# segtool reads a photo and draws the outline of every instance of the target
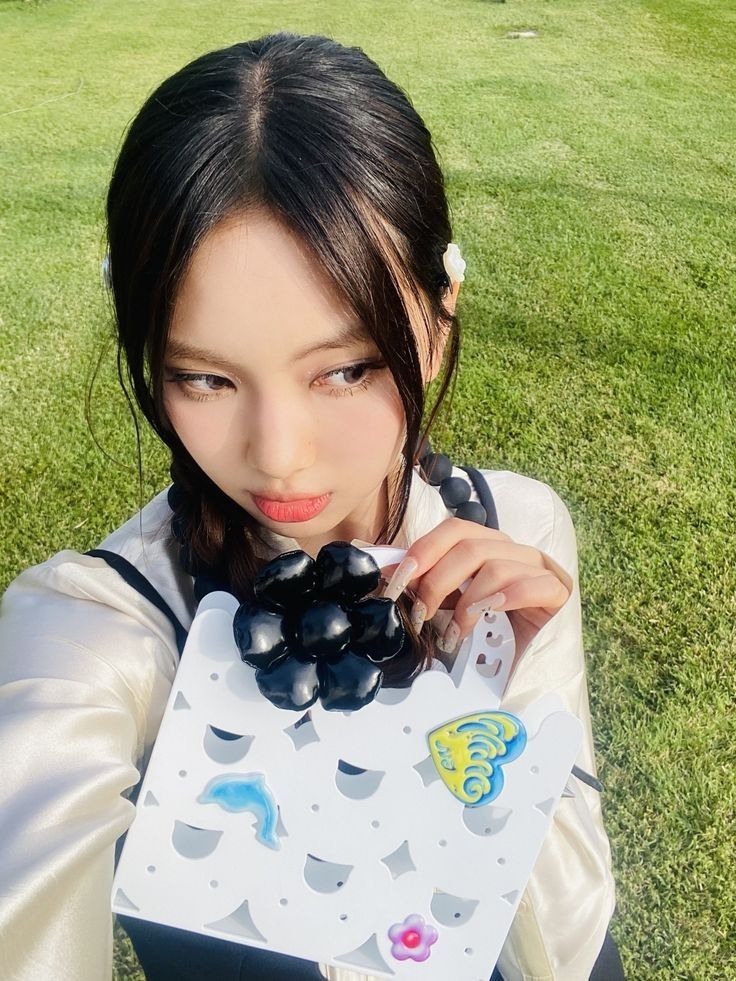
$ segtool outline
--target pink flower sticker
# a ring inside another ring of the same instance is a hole
[[[430,947],[438,940],[438,933],[435,927],[426,923],[423,917],[417,914],[409,914],[402,923],[395,924],[388,930],[388,935],[392,942],[391,953],[394,958],[400,961],[411,959],[417,962],[424,962],[430,956]]]

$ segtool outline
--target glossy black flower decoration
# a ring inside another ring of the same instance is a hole
[[[243,661],[256,669],[255,679],[261,692],[277,707],[303,711],[320,698],[326,709],[346,711],[362,708],[376,696],[383,678],[382,664],[401,652],[407,637],[393,600],[368,596],[379,584],[380,570],[371,555],[345,542],[332,542],[322,547],[315,560],[299,549],[278,556],[260,569],[254,583],[255,601],[242,603],[233,620],[234,637]]]

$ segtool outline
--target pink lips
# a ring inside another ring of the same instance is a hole
[[[272,520],[282,522],[298,522],[307,521],[321,512],[329,502],[331,494],[327,493],[318,497],[305,499],[286,501],[279,501],[251,495],[256,505],[262,513]]]

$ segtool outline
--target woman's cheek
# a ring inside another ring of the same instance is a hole
[[[166,403],[168,416],[178,437],[192,457],[198,462],[216,459],[219,455],[233,450],[230,443],[234,436],[235,427],[233,406],[227,406],[228,399],[214,399],[210,401],[198,402],[181,395],[170,399]]]
[[[323,445],[331,447],[333,454],[338,446],[343,456],[355,460],[355,466],[359,469],[380,467],[393,461],[397,451],[396,444],[401,448],[405,423],[403,405],[394,383],[378,382],[366,392],[329,399],[336,404],[330,407],[329,415],[324,412],[320,427]]]

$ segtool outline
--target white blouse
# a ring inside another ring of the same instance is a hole
[[[4,981],[103,981],[112,977],[112,922],[110,902],[115,842],[130,826],[136,809],[124,795],[138,782],[150,755],[179,660],[173,630],[166,618],[101,559],[66,550],[21,573],[8,588],[0,606],[0,975]],[[561,799],[497,965],[506,981],[587,980],[602,944],[615,901],[609,844],[602,824],[600,798],[595,791],[571,777],[572,796]],[[507,686],[503,706],[512,712],[553,690],[582,721],[585,735],[577,764],[591,774],[595,769],[582,640],[575,532],[568,511],[556,493],[540,481],[507,471],[482,471],[494,495],[501,529],[515,541],[536,547],[573,589],[567,602],[537,635],[520,660]],[[187,629],[195,612],[191,578],[178,566],[165,491],[99,545],[123,555],[152,582]],[[405,548],[450,515],[438,492],[415,472],[407,512],[397,544]],[[357,981],[364,978],[353,971],[325,968],[331,981]],[[270,535],[274,553],[296,546],[292,539]]]

